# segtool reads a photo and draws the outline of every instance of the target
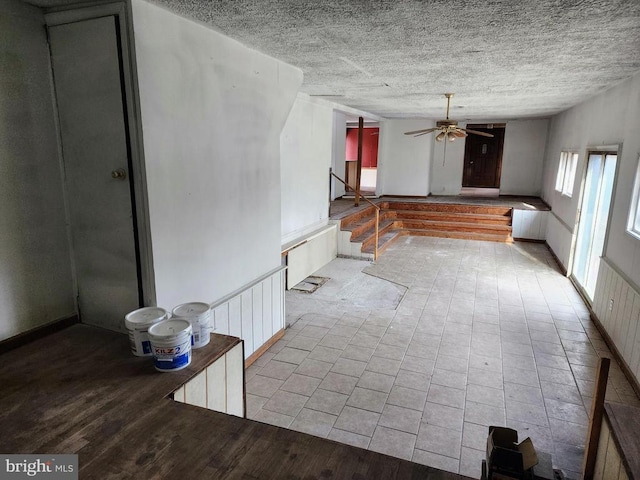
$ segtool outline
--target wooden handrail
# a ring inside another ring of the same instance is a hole
[[[379,217],[380,207],[365,197],[363,195],[362,198],[375,208],[375,233],[374,256],[374,261],[377,260],[378,254],[378,248],[379,226]],[[349,185],[342,179],[330,170],[330,176],[332,176],[342,183],[346,188],[358,193],[355,189]]]

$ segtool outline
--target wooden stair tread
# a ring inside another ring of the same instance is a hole
[[[383,235],[379,236],[378,243],[378,253],[380,253],[386,249],[392,243],[400,237],[407,234],[401,230],[393,230],[388,232]],[[362,253],[374,253],[374,245],[372,244],[362,248]]]
[[[454,238],[509,243],[513,242],[511,221],[512,217],[512,207],[458,204],[395,202],[379,202],[380,216],[378,243],[378,253],[382,252],[397,239],[404,235],[427,236],[446,238]],[[373,253],[375,240],[375,207],[369,206],[341,219],[341,231],[351,232],[350,243],[361,243],[361,252],[368,255]]]
[[[375,235],[375,225],[366,230],[362,233],[356,236],[351,238],[351,242],[365,242],[369,239]],[[379,236],[381,236],[388,230],[393,227],[396,222],[393,220],[384,220],[380,221],[379,228]]]
[[[342,226],[341,229],[343,231],[350,231],[354,232],[363,227],[370,226],[374,229],[375,215],[376,214],[372,214],[372,216],[366,218],[358,219],[356,222],[350,223],[346,226]],[[381,211],[380,218],[380,225],[385,221],[393,221],[393,216],[388,212],[384,216]]]

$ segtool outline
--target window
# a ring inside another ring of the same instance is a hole
[[[640,240],[640,156],[638,162],[639,160],[634,183],[632,199],[629,214],[627,226],[627,232]]]
[[[573,192],[574,183],[578,159],[578,154],[576,153],[563,151],[561,153],[557,176],[555,190],[566,196],[571,197]]]

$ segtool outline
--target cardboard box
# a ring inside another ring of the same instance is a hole
[[[538,463],[537,455],[531,439],[527,438],[518,444],[518,434],[516,430],[504,427],[490,426],[487,441],[487,473],[489,479],[495,479],[510,478],[522,479],[531,477],[532,473],[531,469]]]

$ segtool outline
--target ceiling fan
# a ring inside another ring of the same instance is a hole
[[[462,138],[466,137],[468,133],[489,137],[493,137],[494,135],[487,133],[469,129],[458,127],[458,122],[454,120],[450,120],[449,117],[450,101],[454,94],[452,93],[446,93],[444,94],[447,99],[447,104],[446,119],[437,121],[436,123],[436,127],[414,131],[406,132],[403,134],[408,135],[421,136],[436,131],[440,132],[435,138],[436,141],[441,142],[446,139],[451,142],[458,138]]]

